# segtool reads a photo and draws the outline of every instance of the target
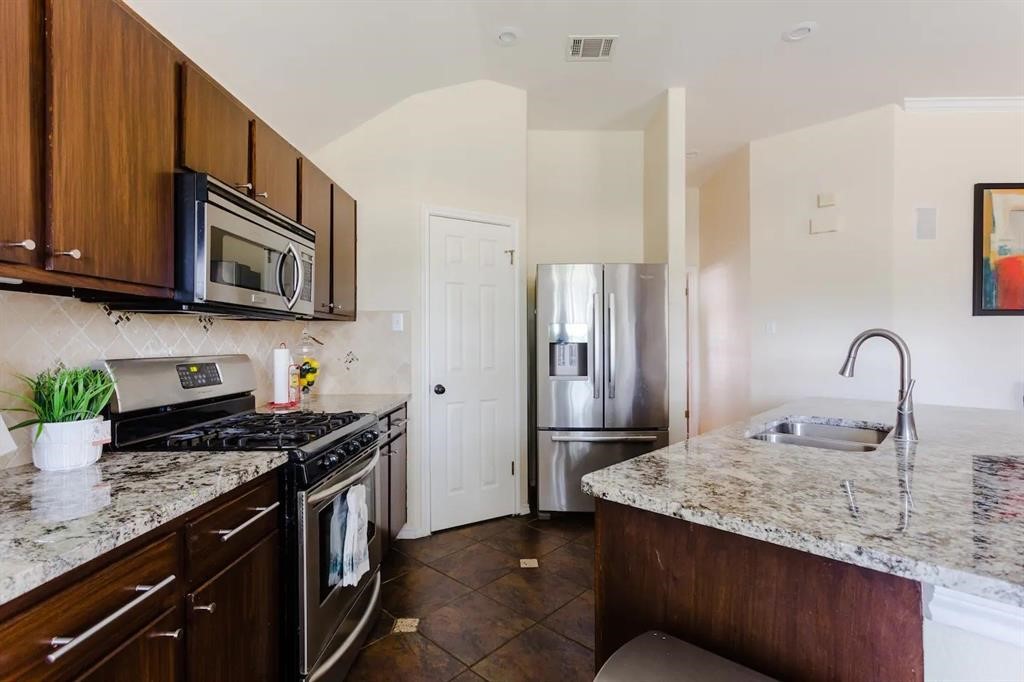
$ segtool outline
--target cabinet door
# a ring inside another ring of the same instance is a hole
[[[182,66],[183,81],[182,120],[182,156],[181,165],[196,171],[204,172],[238,189],[249,192],[249,127],[252,117],[248,111],[216,83],[189,63]]]
[[[330,317],[332,312],[330,279],[331,275],[331,214],[332,186],[330,178],[307,159],[303,158],[300,165],[301,187],[300,201],[301,207],[299,221],[316,232],[316,242],[314,268],[315,275],[314,290],[314,315]]]
[[[278,547],[279,531],[274,531],[228,567],[188,596],[188,665],[190,682],[228,682],[235,679],[241,682],[275,681],[279,679],[279,659],[280,579]]]
[[[389,494],[390,514],[389,524],[392,539],[396,538],[407,521],[407,435],[403,434],[390,444],[390,490]]]
[[[333,191],[332,258],[332,299],[334,313],[347,320],[355,320],[357,311],[356,280],[357,206],[355,199],[335,184]]]
[[[167,611],[133,636],[79,679],[88,682],[137,682],[141,680],[148,682],[178,682],[184,667],[183,643],[184,639],[180,611],[175,608]]]
[[[33,264],[41,251],[42,213],[41,152],[43,133],[42,15],[40,5],[34,0],[6,0],[0,3],[0,95],[0,118],[3,122],[4,131],[0,138],[0,187],[4,188],[0,196],[0,261]]]
[[[48,159],[50,172],[47,269],[162,287],[173,287],[173,239],[176,91],[176,52],[120,4],[112,0],[46,1],[46,26],[50,99]]]
[[[293,220],[297,220],[298,206],[298,151],[262,121],[257,119],[252,122],[252,177],[254,197],[260,202]]]

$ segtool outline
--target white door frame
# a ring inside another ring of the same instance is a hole
[[[420,239],[422,283],[422,295],[420,301],[420,314],[423,321],[419,392],[423,407],[420,418],[421,424],[419,442],[421,482],[421,517],[423,525],[420,535],[428,535],[432,526],[431,515],[430,411],[431,399],[430,354],[430,322],[429,311],[430,293],[429,230],[432,217],[446,218],[484,223],[507,228],[511,231],[514,254],[514,289],[515,331],[513,343],[515,362],[513,377],[516,388],[516,398],[514,402],[514,444],[516,468],[513,499],[509,501],[509,514],[523,513],[521,507],[525,500],[521,491],[521,482],[527,479],[522,445],[526,442],[526,426],[524,418],[527,398],[526,382],[525,329],[525,302],[526,274],[520,236],[520,225],[517,219],[437,206],[424,205],[422,210]]]

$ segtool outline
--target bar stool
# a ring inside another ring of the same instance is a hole
[[[657,631],[649,631],[634,638],[612,654],[599,671],[594,682],[773,682],[773,678],[763,675],[741,665],[671,636]]]

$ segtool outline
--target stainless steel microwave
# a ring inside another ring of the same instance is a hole
[[[278,318],[313,317],[315,232],[271,210],[232,188],[203,173],[184,172],[176,174],[176,282],[175,301],[186,311],[243,317]]]

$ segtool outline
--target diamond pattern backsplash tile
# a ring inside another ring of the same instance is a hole
[[[246,353],[254,360],[257,376],[257,401],[266,402],[272,393],[271,350],[282,342],[295,349],[305,327],[325,345],[316,347],[322,371],[315,391],[322,393],[408,393],[411,384],[410,333],[391,331],[391,311],[361,311],[357,322],[230,321],[187,315],[156,315],[107,312],[103,307],[69,298],[0,290],[0,391],[22,392],[16,374],[31,375],[60,361],[69,366],[87,366],[100,359],[226,353]],[[13,432],[19,450],[10,455],[0,457],[0,469],[32,462],[28,429]],[[12,405],[13,399],[0,394],[0,408]],[[18,422],[20,413],[6,413],[7,424]]]

